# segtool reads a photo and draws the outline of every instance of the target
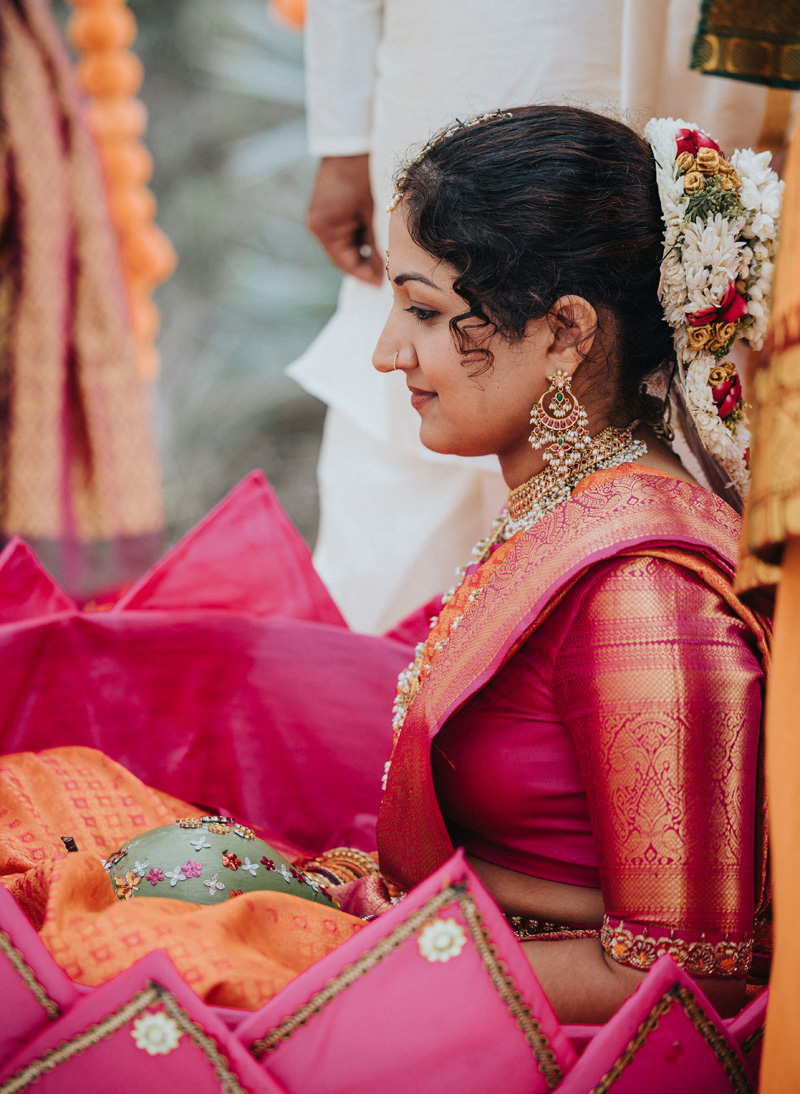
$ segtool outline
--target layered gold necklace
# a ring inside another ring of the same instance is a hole
[[[493,524],[489,534],[473,547],[471,563],[457,569],[455,583],[442,599],[443,607],[451,601],[462,584],[469,568],[481,566],[490,556],[495,548],[518,533],[527,531],[549,513],[569,499],[576,485],[590,474],[641,458],[648,451],[645,443],[633,438],[632,431],[638,422],[624,429],[609,426],[592,438],[585,456],[565,474],[549,465],[521,485],[511,490],[507,505]],[[430,662],[445,646],[464,617],[464,613],[482,591],[482,586],[477,586],[470,594],[462,614],[452,616],[446,633],[417,644],[414,661],[399,675],[393,711],[394,744],[396,744],[410,707],[424,678],[430,670]],[[391,763],[390,759],[385,766],[383,785],[385,789]],[[431,631],[438,625],[439,616],[434,616],[430,623]]]

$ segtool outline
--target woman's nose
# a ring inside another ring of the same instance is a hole
[[[373,355],[372,362],[375,369],[382,373],[389,373],[396,370],[409,370],[417,366],[414,352],[407,347],[400,349],[393,349],[390,345],[384,349],[380,341],[379,342]]]

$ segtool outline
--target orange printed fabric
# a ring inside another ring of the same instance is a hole
[[[18,753],[0,758],[0,878],[38,929],[45,945],[70,978],[89,986],[104,983],[153,950],[165,949],[187,983],[209,1003],[254,1010],[270,999],[294,977],[357,932],[363,924],[353,916],[287,894],[267,892],[247,894],[211,908],[165,898],[118,901],[100,860],[126,839],[184,816],[199,816],[204,811],[148,787],[105,755],[83,747],[62,747],[35,753]],[[66,853],[60,836],[73,836],[79,853]]]

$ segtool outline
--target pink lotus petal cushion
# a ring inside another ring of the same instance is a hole
[[[22,1047],[24,1043],[70,1008],[79,996],[79,992],[46,950],[33,926],[8,891],[0,885],[0,1066]]]
[[[558,1089],[560,1094],[585,1094],[599,1085],[604,1076],[613,1076],[613,1094],[725,1094],[750,1089],[750,1079],[744,1059],[727,1026],[706,998],[700,985],[665,955],[658,959],[636,991],[590,1041],[575,1066]]]
[[[734,1018],[727,1022],[728,1031],[740,1048],[753,1083],[757,1086],[763,1046],[764,1028],[769,997],[769,989],[765,989]]]
[[[60,587],[39,562],[30,547],[15,536],[6,545],[0,553],[0,624],[24,621],[65,611],[76,611],[76,604]]]
[[[261,472],[251,472],[120,599],[112,610],[182,610],[205,609],[235,611],[259,616],[282,615],[345,627],[344,620],[314,569],[307,547],[282,510],[276,496]]]
[[[263,1008],[242,1022],[236,1032],[244,1044],[261,1057],[263,1066],[296,1094],[440,1094],[444,1091],[474,1094],[500,1089],[506,1094],[534,1094],[551,1089],[575,1062],[575,1054],[520,947],[496,905],[458,853],[400,903],[297,978]],[[324,1006],[314,1004],[322,990],[333,996]],[[349,980],[354,967],[364,973]]]
[[[220,1090],[247,1092],[251,1094],[285,1094],[285,1089],[257,1065],[226,1026],[186,985],[162,950],[148,955],[127,971],[78,1001],[60,1019],[34,1037],[0,1069],[0,1084],[18,1076],[14,1089],[26,1089],[30,1084],[37,1094],[84,1094],[88,1091],[114,1090],[114,1094],[175,1094],[186,1090],[194,1094],[219,1094]]]

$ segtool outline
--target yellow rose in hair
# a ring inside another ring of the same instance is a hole
[[[713,335],[713,331],[709,325],[703,325],[701,326],[690,326],[687,328],[688,342],[691,349],[700,350],[706,347]]]
[[[680,170],[686,173],[695,169],[695,159],[691,153],[685,151],[680,153],[676,160],[676,163]]]
[[[714,148],[700,148],[697,153],[696,160],[698,170],[704,175],[708,176],[717,174],[720,166],[720,155]]]
[[[692,193],[705,189],[705,182],[702,174],[698,170],[693,170],[684,175],[684,189],[686,193]]]

